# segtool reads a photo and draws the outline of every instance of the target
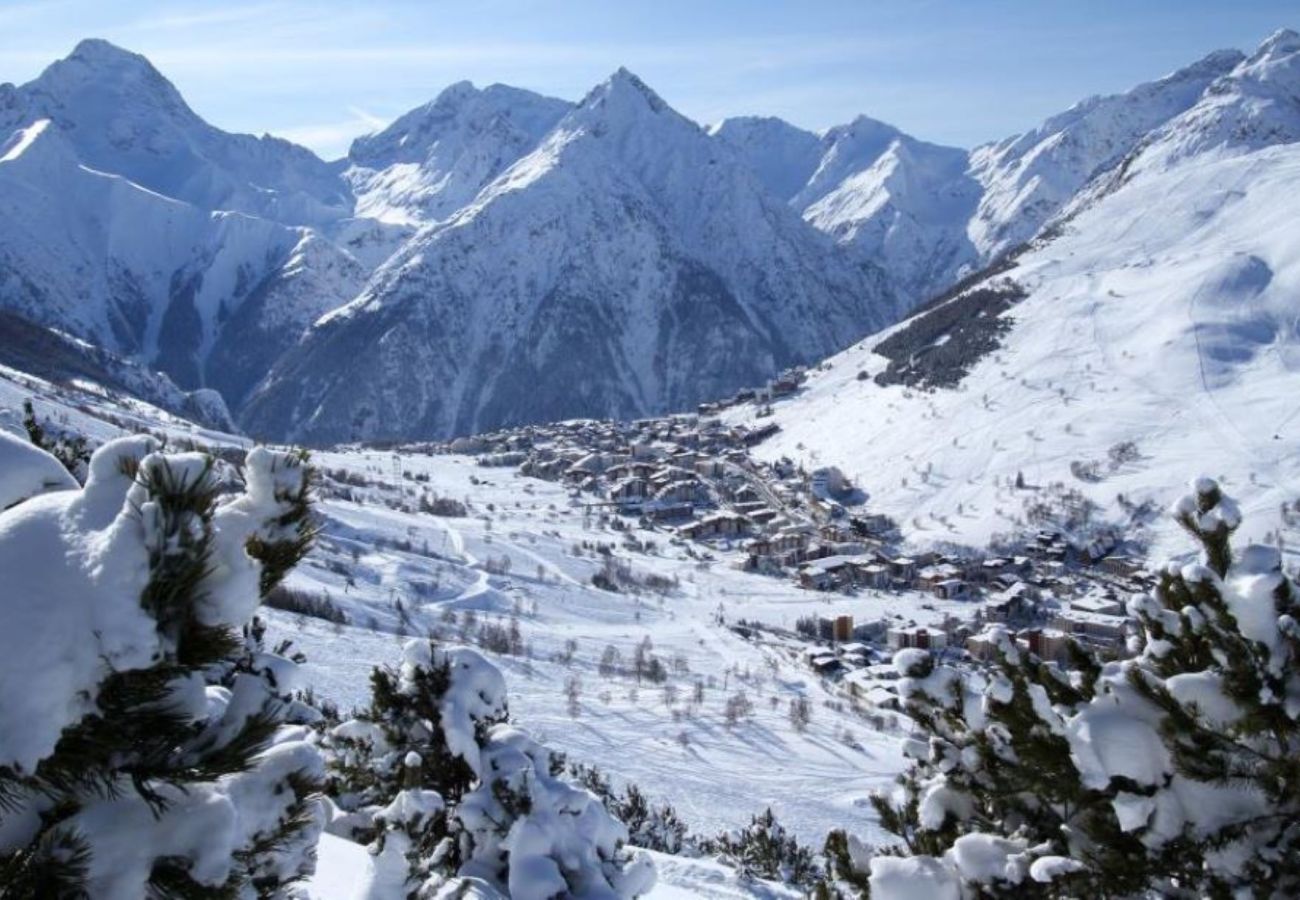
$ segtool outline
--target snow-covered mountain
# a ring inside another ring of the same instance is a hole
[[[337,170],[304,149],[278,139],[227,134],[203,122],[146,59],[106,43],[87,40],[28,84],[0,89],[0,307],[165,373],[184,389],[216,388],[232,408],[313,320],[357,295],[368,270],[347,252],[302,223],[335,221],[351,213],[352,194]]]
[[[82,162],[64,127],[43,118],[16,132],[0,148],[0,296],[2,306],[43,324],[57,327],[166,372],[182,387],[216,386],[234,400],[265,372],[272,359],[316,317],[353,297],[364,275],[356,261],[309,231],[234,212],[212,211],[161,195],[119,175],[100,171]],[[210,357],[222,344],[239,347],[239,356],[209,369]],[[273,327],[281,332],[269,344],[256,335]],[[309,267],[299,264],[309,251],[315,264]],[[265,321],[257,322],[254,310],[265,311]]]
[[[586,415],[627,416],[676,409],[762,381],[783,366],[812,360],[895,318],[899,311],[878,270],[835,246],[769,193],[729,149],[673,110],[634,75],[621,69],[567,114],[533,152],[514,163],[449,220],[428,226],[376,274],[357,301],[322,322],[278,364],[246,413],[254,430],[286,427],[288,436],[314,441],[462,433],[506,423]]]
[[[776,406],[774,418],[783,430],[759,451],[841,466],[917,543],[956,542],[982,546],[993,534],[1031,527],[1062,495],[1047,487],[1057,481],[1094,503],[1098,519],[1125,520],[1148,499],[1163,505],[1177,489],[1169,474],[1209,471],[1240,497],[1257,537],[1277,525],[1277,507],[1300,496],[1299,411],[1294,389],[1300,370],[1300,235],[1293,226],[1300,209],[1300,36],[1283,31],[1212,79],[1177,113],[1131,141],[1131,149],[1075,197],[1054,228],[1019,254],[920,314],[826,361],[799,397]],[[1231,58],[1215,54],[1215,67]]]
[[[1118,95],[1088,98],[1027,132],[968,151],[923,142],[888,124],[863,116],[817,136],[777,119],[739,118],[725,120],[710,131],[739,151],[771,191],[792,205],[812,224],[882,264],[899,294],[916,304],[937,294],[965,273],[974,271],[1037,235],[1096,178],[1111,171],[1153,132],[1167,125],[1175,131],[1191,130],[1178,117],[1199,100],[1210,85],[1245,59],[1238,51],[1219,51],[1165,77]]]
[[[0,85],[0,132],[6,133],[40,119],[48,119],[61,130],[78,159],[88,167],[122,176],[151,191],[207,209],[237,211],[291,225],[319,224],[349,214],[353,201],[337,166],[325,163],[308,150],[278,138],[226,133],[206,123],[189,108],[173,85],[144,58],[101,40],[84,40],[66,58],[53,63],[37,79],[19,87]]]
[[[977,148],[971,154],[971,174],[984,187],[977,211],[969,226],[969,235],[985,262],[1033,237],[1093,179],[1120,163],[1144,138],[1198,102],[1209,86],[1240,63],[1244,56],[1238,51],[1219,51],[1154,82],[1142,84],[1121,95],[1087,98],[1029,132]]]
[[[710,128],[716,138],[737,150],[771,192],[799,211],[809,223],[834,237],[839,243],[878,263],[885,270],[896,293],[911,307],[950,284],[967,268],[980,262],[965,230],[980,198],[980,186],[967,171],[969,162],[967,151],[922,142],[887,124],[862,116],[848,124],[834,127],[819,136],[774,118],[730,118]]]
[[[0,85],[0,307],[166,374],[183,389],[214,388],[257,434],[326,440],[383,436],[432,436],[561,416],[624,416],[682,408],[763,381],[784,365],[814,361],[891,322],[964,276],[1092,208],[1132,183],[1196,160],[1295,141],[1294,35],[1283,31],[1251,55],[1224,51],[1121,95],[1086,100],[1028,133],[970,151],[929,144],[865,116],[817,136],[776,119],[732,118],[706,131],[679,115],[630,73],[620,72],[577,104],[501,85],[456,84],[378,133],[356,140],[348,158],[330,164],[283,140],[228,134],[203,122],[146,59],[101,41],[86,41],[27,85]],[[1233,201],[1237,189],[1201,200],[1208,215]]]
[[[345,175],[356,191],[358,216],[405,224],[420,224],[443,219],[473,200],[480,190],[510,165],[533,149],[572,107],[571,103],[499,84],[479,90],[467,81],[447,87],[435,100],[402,116],[381,132],[357,139],[350,149]]]

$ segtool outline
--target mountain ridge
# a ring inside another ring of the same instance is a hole
[[[1122,94],[1085,99],[1027,132],[968,151],[927,143],[866,115],[817,135],[775,118],[739,117],[706,128],[678,113],[638,76],[621,67],[575,103],[503,85],[454,84],[374,134],[358,138],[346,159],[329,162],[278,138],[226,134],[203,121],[146,58],[90,39],[25,86],[0,85],[0,176],[8,212],[0,229],[0,305],[166,372],[184,388],[219,388],[236,415],[267,436],[305,436],[328,410],[302,408],[307,396],[327,397],[340,358],[367,377],[346,386],[354,412],[405,382],[411,408],[385,401],[385,415],[422,438],[563,414],[625,416],[679,409],[763,382],[783,366],[814,362],[884,325],[1036,235],[1059,228],[1134,175],[1205,154],[1289,142],[1297,137],[1296,33],[1282,30],[1248,54],[1223,50]],[[423,354],[435,345],[449,360],[424,366],[430,381],[412,389],[408,371],[379,360],[380,341],[400,332]],[[380,434],[340,412],[320,435],[343,440]],[[339,357],[305,362],[325,331],[354,333]],[[290,386],[293,377],[322,379],[319,385]],[[583,364],[584,341],[600,348]]]

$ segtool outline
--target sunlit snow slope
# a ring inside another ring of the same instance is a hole
[[[830,359],[801,396],[776,406],[774,419],[783,429],[759,451],[841,465],[919,544],[947,541],[981,544],[993,534],[1025,527],[1025,506],[1040,494],[1035,488],[1058,480],[1085,493],[1113,517],[1121,517],[1117,494],[1131,501],[1173,499],[1185,478],[1208,471],[1244,500],[1247,524],[1260,535],[1277,526],[1279,504],[1300,496],[1300,233],[1294,225],[1300,217],[1300,38],[1283,31],[1214,84],[1201,100],[1151,135],[1116,171],[1091,187],[1060,226],[983,285],[1014,282],[1028,294],[1000,315],[1010,325],[997,350],[981,357],[956,387],[880,386],[874,377],[889,365],[874,348],[911,325],[907,322]],[[918,358],[956,339],[955,328],[924,329],[925,313],[912,333],[926,333],[928,344],[910,348]],[[1112,468],[1108,451],[1125,441],[1135,441],[1140,457]],[[1021,471],[1029,488],[1017,492],[1012,485]]]

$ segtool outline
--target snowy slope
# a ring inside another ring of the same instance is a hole
[[[451,219],[427,227],[374,276],[359,300],[323,322],[277,366],[246,412],[249,427],[317,442],[396,436],[438,436],[484,429],[495,425],[583,416],[629,416],[680,408],[762,382],[782,367],[812,360],[897,317],[898,305],[875,268],[844,253],[767,192],[735,154],[669,107],[636,77],[622,70],[592,92],[532,152],[512,165]],[[343,357],[353,364],[345,374],[334,363]]]
[[[819,166],[824,150],[821,138],[815,134],[796,127],[776,117],[742,117],[729,118],[709,127],[709,134],[730,146],[749,164],[764,186],[779,199],[788,202],[802,190]]]
[[[121,176],[99,171],[82,163],[65,129],[47,119],[15,131],[0,149],[0,305],[40,323],[53,326],[164,371],[185,389],[212,384],[224,388],[258,379],[274,359],[314,318],[352,298],[363,279],[362,268],[343,252],[305,230],[237,213],[209,211],[156,193]],[[251,373],[223,365],[210,378],[207,360],[223,340],[241,346]],[[256,336],[270,328],[280,329],[273,346]],[[307,273],[301,263],[309,250],[315,264]]]
[[[316,546],[291,577],[291,587],[325,597],[348,616],[348,625],[268,609],[273,641],[289,637],[307,654],[303,683],[346,711],[366,699],[372,666],[400,661],[403,630],[457,642],[467,610],[489,623],[516,616],[531,652],[527,657],[490,655],[506,675],[512,718],[574,761],[597,765],[619,785],[633,781],[656,803],[671,803],[694,833],[706,835],[741,826],[768,805],[803,842],[819,847],[827,831],[838,826],[881,839],[866,797],[902,769],[904,731],[891,713],[878,722],[854,709],[835,685],[816,677],[799,655],[805,643],[777,638],[745,639],[725,624],[743,618],[789,629],[799,616],[851,614],[865,621],[881,616],[936,625],[949,615],[969,616],[973,606],[917,593],[864,591],[852,597],[803,591],[791,582],[736,570],[740,548],[717,547],[709,564],[663,529],[614,530],[604,519],[588,515],[565,486],[476,465],[472,457],[336,450],[312,455],[325,474],[317,507],[322,531]],[[175,443],[189,440],[215,447],[248,446],[245,440],[200,429],[141,403],[56,385],[0,369],[0,429],[21,436],[20,402],[32,397],[39,415],[103,441],[120,433],[153,430]],[[663,883],[680,889],[662,896],[785,896],[739,880],[732,871],[702,860],[685,863]],[[667,594],[611,592],[590,584],[604,558],[590,547],[608,543],[614,556],[637,572],[679,582]],[[605,647],[613,645],[626,663],[646,636],[671,672],[667,685],[639,684],[628,671],[602,676],[597,666]],[[470,516],[447,519],[418,512],[417,497],[427,493],[468,501]],[[726,700],[742,690],[755,706],[751,717],[729,727],[724,714]],[[790,722],[788,703],[801,696],[812,701],[812,722],[801,732]],[[571,715],[564,685],[574,675],[582,681],[578,713]],[[697,679],[706,685],[702,704],[689,702]],[[571,640],[577,645],[571,662],[556,658]]]
[[[874,350],[894,334],[923,333],[925,322],[940,323],[911,354],[948,353],[962,339],[941,308],[877,336],[829,360],[800,397],[777,406],[774,418],[783,428],[760,452],[838,464],[872,494],[871,503],[895,517],[918,544],[952,541],[982,546],[992,535],[1033,527],[1027,509],[1047,497],[1051,482],[1063,482],[1098,503],[1101,517],[1122,521],[1129,514],[1116,499],[1170,501],[1186,478],[1206,470],[1242,498],[1248,527],[1257,538],[1278,525],[1277,507],[1300,496],[1299,411],[1294,389],[1300,360],[1300,238],[1292,224],[1300,214],[1297,82],[1300,40],[1282,33],[1213,84],[1201,98],[1144,143],[1117,175],[1078,203],[1056,235],[1035,245],[987,283],[1015,282],[1028,295],[1001,315],[1009,325],[997,349],[980,357],[955,387],[931,390],[874,381],[890,362]],[[1137,456],[1112,467],[1110,451],[1128,440],[1136,444]],[[1028,489],[1011,487],[1021,471]]]
[[[1142,84],[1123,94],[1088,98],[1030,131],[971,151],[971,175],[984,187],[979,207],[969,226],[969,236],[985,262],[1035,236],[1089,181],[1122,161],[1147,135],[1195,104],[1214,80],[1232,70],[1244,57],[1237,51],[1219,51],[1154,82]]]
[[[981,186],[969,176],[967,151],[921,142],[890,125],[862,116],[850,123],[832,128],[818,136],[775,118],[742,117],[727,119],[710,129],[710,133],[737,152],[772,193],[798,210],[809,223],[834,237],[848,251],[881,265],[904,304],[910,308],[953,282],[965,268],[977,262],[977,254],[966,235],[966,226],[980,198]]]

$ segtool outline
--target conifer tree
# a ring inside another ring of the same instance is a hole
[[[23,404],[24,417],[23,424],[31,443],[53,455],[78,482],[85,483],[91,451],[89,443],[83,434],[67,433],[53,435],[38,420],[31,400],[25,400]]]
[[[1300,892],[1300,604],[1274,548],[1253,545],[1234,555],[1230,537],[1241,521],[1237,507],[1211,479],[1199,479],[1173,509],[1173,516],[1200,546],[1198,563],[1165,566],[1152,593],[1129,603],[1137,629],[1130,642],[1131,659],[1105,662],[1078,645],[1069,672],[1044,664],[995,628],[1000,660],[985,673],[936,664],[927,654],[904,650],[896,659],[902,691],[922,734],[907,747],[917,761],[894,793],[873,799],[882,824],[902,845],[875,852],[844,833],[833,834],[826,847],[841,891],[891,900],[923,886],[935,896],[1114,897],[1157,895],[1174,897],[1297,896]]]
[[[743,877],[764,879],[808,887],[816,882],[821,873],[811,850],[803,845],[781,825],[769,806],[763,813],[751,817],[751,824],[734,832],[724,832],[707,844],[707,850],[721,857],[739,870]]]
[[[373,860],[369,880],[369,895],[446,896],[449,886],[490,888],[520,899],[575,895],[634,897],[653,884],[653,869],[648,860],[622,849],[628,834],[593,794],[559,780],[565,765],[524,732],[506,722],[505,684],[500,672],[476,651],[417,640],[407,642],[401,669],[377,669],[372,677],[371,705],[331,731],[331,794],[343,812],[330,827],[369,844]]]
[[[38,615],[56,616],[74,600],[57,592],[75,584],[98,592],[89,600],[97,623],[90,639],[76,644],[92,661],[99,653],[105,668],[90,696],[56,700],[67,687],[57,666],[24,673],[27,684],[5,684],[6,691],[29,691],[50,699],[52,715],[84,702],[89,710],[54,733],[49,744],[0,743],[0,820],[0,897],[277,897],[312,870],[322,815],[317,797],[322,762],[313,746],[282,730],[293,663],[249,646],[240,630],[260,600],[259,585],[278,580],[306,550],[309,470],[304,459],[260,449],[248,454],[245,492],[219,500],[212,459],[200,454],[159,454],[151,438],[124,438],[102,446],[91,459],[85,489],[57,496],[64,505],[7,511],[0,561],[17,552],[60,561],[67,572],[47,572],[25,584],[30,592],[0,610],[31,627]],[[136,569],[127,566],[111,579],[81,557],[99,546],[110,565],[139,558],[141,587],[131,592]],[[48,515],[59,516],[63,533],[43,526]],[[15,735],[7,726],[8,709],[0,710],[0,734]],[[51,544],[62,540],[84,549],[70,554]],[[46,583],[55,594],[38,596]]]

